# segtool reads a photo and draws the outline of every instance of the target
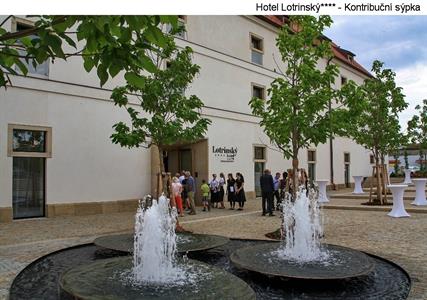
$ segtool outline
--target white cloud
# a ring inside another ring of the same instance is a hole
[[[403,92],[406,100],[409,104],[408,108],[400,114],[400,122],[402,127],[406,129],[407,122],[412,116],[415,112],[415,106],[422,103],[422,100],[427,98],[427,61],[423,61],[407,67],[396,70],[396,81],[397,85],[403,88]]]

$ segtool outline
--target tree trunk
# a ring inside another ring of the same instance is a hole
[[[159,158],[159,171],[157,177],[158,175],[158,189],[157,189],[158,191],[157,200],[164,191],[165,193],[164,188],[163,177],[164,171],[163,154],[163,150],[161,146],[158,146]]]
[[[380,175],[380,170],[381,172],[380,165],[380,161],[379,156],[376,152],[375,156],[376,172],[376,178],[377,190],[376,188],[377,199],[381,204],[382,202],[382,185]]]

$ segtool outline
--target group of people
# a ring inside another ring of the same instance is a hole
[[[219,179],[216,174],[212,174],[212,178],[210,181],[202,180],[200,188],[203,206],[203,211],[210,211],[212,208],[225,209],[224,201],[225,197],[229,203],[229,209],[243,210],[246,199],[244,188],[244,176],[238,171],[234,177],[230,172],[225,179],[224,173],[220,173]],[[273,178],[270,170],[266,169],[260,178],[260,182],[262,197],[262,216],[268,215],[274,216],[273,210],[279,210],[281,204],[287,193],[292,194],[294,187],[292,169],[281,173],[277,172]],[[173,193],[179,215],[184,217],[184,210],[188,211],[190,215],[196,215],[195,200],[196,182],[189,171],[184,171],[176,174],[172,179],[172,190],[169,192]],[[308,179],[307,172],[303,169],[299,169],[297,176],[298,186],[303,185],[308,192]],[[276,198],[276,204],[273,202]]]
[[[274,216],[273,210],[280,210],[280,206],[287,193],[291,195],[293,194],[294,185],[293,180],[293,172],[290,168],[286,173],[286,171],[281,174],[280,172],[276,172],[275,176],[273,177],[269,169],[265,169],[263,174],[260,178],[260,182],[262,201],[262,215],[264,216],[268,213],[269,216]],[[306,191],[308,192],[308,185],[309,181],[308,176],[306,170],[301,168],[298,171],[296,178],[298,183],[297,186],[304,186]],[[276,199],[276,204],[274,204],[274,199]]]
[[[244,178],[242,174],[237,171],[235,179],[230,172],[226,179],[223,173],[220,172],[219,179],[216,174],[212,174],[212,179],[208,182],[204,179],[203,179],[200,187],[203,206],[203,211],[210,211],[211,208],[225,209],[224,200],[226,195],[229,203],[229,209],[234,210],[236,207],[236,202],[238,206],[237,210],[243,210],[244,204],[246,200],[244,188]],[[189,171],[182,171],[181,173],[177,173],[172,179],[171,187],[172,187],[171,193],[173,193],[179,215],[180,216],[184,216],[184,210],[188,211],[191,216],[196,214],[194,194],[196,190],[196,182]]]
[[[177,173],[172,179],[172,185],[171,183],[172,188],[171,193],[173,193],[175,201],[179,216],[184,216],[184,209],[188,210],[190,215],[196,215],[195,202],[194,196],[196,189],[196,184],[195,180],[191,175],[190,171],[182,171],[181,174]]]
[[[227,180],[222,172],[218,179],[216,174],[212,174],[212,178],[208,183],[206,180],[202,180],[202,184],[201,188],[202,192],[203,211],[210,211],[210,207],[216,208],[223,209],[225,208],[224,201],[224,196],[227,195],[227,200],[230,206],[229,209],[234,210],[237,202],[238,206],[237,210],[243,210],[244,204],[246,200],[244,189],[244,178],[241,173],[237,172],[236,174],[236,178],[234,178],[232,173],[227,174]]]

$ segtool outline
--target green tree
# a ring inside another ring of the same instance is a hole
[[[408,156],[408,152],[406,148],[404,151],[404,161],[405,169],[407,170],[409,167]]]
[[[376,60],[372,66],[373,78],[366,79],[362,85],[356,88],[357,101],[348,102],[348,115],[352,121],[348,123],[347,132],[358,144],[362,145],[371,151],[375,159],[375,164],[378,171],[385,162],[385,156],[400,146],[404,141],[399,124],[398,113],[407,107],[401,88],[396,85],[395,80],[395,73],[390,69],[385,69],[383,63]],[[385,197],[382,196],[382,187],[384,187],[386,174],[380,177],[380,172],[376,171],[377,191],[377,200],[381,203],[385,204]]]
[[[426,158],[427,152],[427,99],[424,99],[422,105],[417,105],[414,109],[418,110],[418,114],[415,114],[409,122],[408,120],[408,125],[407,129],[409,140],[410,138],[411,143],[417,144],[419,146],[420,158],[420,166],[422,171],[427,171],[427,156]]]
[[[317,67],[319,60],[324,59],[330,62],[333,57],[330,42],[322,38],[322,31],[332,23],[330,16],[321,16],[317,18],[310,16],[292,16],[289,23],[284,25],[279,34],[276,43],[286,68],[282,75],[275,79],[268,90],[269,99],[254,98],[249,102],[254,114],[261,118],[260,124],[271,141],[283,154],[286,159],[292,159],[293,177],[293,182],[297,184],[297,172],[299,164],[298,155],[300,149],[326,142],[334,130],[339,127],[332,124],[339,121],[339,109],[329,109],[330,99],[338,99],[336,92],[332,87],[338,74],[338,67],[334,64],[328,63],[323,70]]]
[[[399,162],[399,152],[397,151],[395,151],[393,155],[393,157],[395,161],[394,168],[393,167],[394,176],[397,176],[399,172],[400,167]]]
[[[84,69],[88,72],[95,67],[101,86],[105,84],[109,77],[114,77],[122,71],[128,76],[143,69],[149,72],[156,71],[156,67],[152,62],[147,53],[166,46],[167,40],[166,36],[161,30],[161,24],[170,24],[173,32],[179,30],[177,16],[37,16],[33,27],[25,30],[14,32],[9,31],[1,27],[14,16],[8,16],[0,24],[0,88],[12,84],[9,74],[15,75],[20,74],[27,75],[29,62],[35,67],[50,58],[53,62],[57,59],[66,59],[73,56],[79,56],[83,58]],[[75,49],[69,53],[63,50],[67,48]]]
[[[119,122],[113,126],[115,131],[112,135],[113,142],[125,147],[144,147],[148,148],[154,145],[158,147],[160,164],[159,174],[164,173],[163,152],[165,146],[179,143],[192,142],[204,137],[211,120],[201,117],[201,109],[204,103],[195,95],[186,96],[185,91],[199,72],[199,66],[192,63],[192,51],[189,47],[179,50],[173,42],[173,38],[169,37],[166,48],[158,49],[150,56],[157,70],[149,74],[136,73],[129,77],[127,86],[117,88],[113,91],[112,98],[117,106],[126,108],[131,120],[130,124]],[[136,97],[138,108],[134,106],[135,102],[132,102],[131,96]]]

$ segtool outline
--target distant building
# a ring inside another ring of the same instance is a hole
[[[110,99],[111,89],[122,82],[122,78],[114,78],[101,89],[95,72],[86,73],[79,57],[70,57],[68,61],[56,60],[54,64],[48,61],[37,69],[31,68],[28,77],[11,76],[13,86],[0,91],[0,222],[19,218],[102,213],[135,209],[135,200],[150,192],[152,185],[152,152],[145,149],[126,149],[111,143],[112,125],[118,121],[128,120],[127,112],[113,105]],[[202,70],[188,92],[199,96],[205,103],[202,113],[213,121],[205,138],[193,144],[177,144],[168,148],[164,162],[167,170],[173,173],[190,169],[199,187],[202,179],[209,179],[211,173],[241,172],[245,179],[245,189],[249,198],[259,194],[259,177],[264,169],[268,168],[275,172],[282,172],[291,167],[291,163],[272,147],[259,124],[259,119],[252,114],[248,103],[252,96],[267,97],[267,88],[274,79],[280,75],[279,68],[285,69],[275,43],[278,30],[286,18],[278,16],[181,16],[181,22],[185,25],[187,32],[175,38],[178,46],[191,46],[194,51],[194,61]],[[332,142],[302,150],[300,154],[300,167],[307,169],[311,178],[332,180],[339,187],[350,186],[353,175],[369,176],[373,170],[369,151],[348,138],[335,138]],[[336,79],[335,88],[339,88],[350,79],[360,84],[371,75],[354,59],[354,54],[333,44],[334,62],[339,66],[340,75]],[[12,18],[3,25],[6,30],[20,30],[32,25],[31,21],[20,18]],[[319,68],[323,68],[327,61],[319,61]]]
[[[420,157],[420,152],[419,145],[413,144],[411,144],[406,147],[399,150],[397,162],[399,166],[399,169],[404,169],[405,167],[405,150],[407,153],[408,166],[412,171],[416,171],[421,169],[421,164],[425,163]],[[389,168],[394,170],[394,166],[396,162],[394,157],[392,153],[389,156]]]

